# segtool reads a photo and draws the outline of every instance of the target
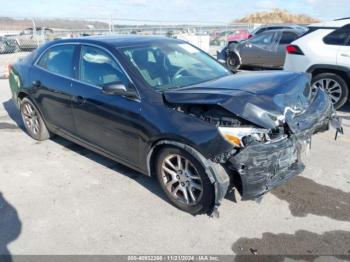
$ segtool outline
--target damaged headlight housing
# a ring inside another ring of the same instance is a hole
[[[240,148],[245,146],[247,140],[254,141],[262,142],[266,142],[270,140],[267,129],[250,127],[218,127],[219,130],[224,139],[234,145],[235,147]]]

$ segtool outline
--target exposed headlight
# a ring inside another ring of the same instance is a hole
[[[260,128],[246,127],[218,127],[220,133],[225,139],[236,147],[244,147],[245,145],[245,139],[252,139],[256,141],[263,142],[269,141],[270,139],[269,135],[268,134],[268,130]]]

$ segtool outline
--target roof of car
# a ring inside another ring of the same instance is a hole
[[[344,25],[350,24],[350,19],[340,19],[342,20],[337,20],[325,22],[317,23],[308,25],[310,26],[308,27],[337,27],[335,28],[346,26]]]
[[[334,21],[345,20],[350,19],[350,17],[344,17],[342,18],[334,19]]]
[[[96,43],[100,43],[112,45],[116,47],[127,46],[137,45],[140,44],[144,44],[163,41],[175,41],[179,42],[182,40],[179,40],[172,38],[160,36],[151,36],[129,35],[111,35],[109,36],[90,36],[74,38],[69,38],[61,40],[58,40],[58,42],[73,42]]]
[[[274,32],[291,32],[299,34],[303,34],[305,31],[304,29],[298,28],[284,28],[282,29],[277,29],[265,31],[264,33],[267,32],[265,33]]]
[[[302,25],[295,24],[279,23],[276,23],[272,24],[268,24],[260,25],[259,28],[270,27],[279,27],[294,28],[300,28],[304,26]]]

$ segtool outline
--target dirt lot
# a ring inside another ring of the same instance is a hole
[[[195,217],[180,211],[167,202],[155,179],[151,179],[63,139],[58,137],[46,142],[35,142],[23,130],[23,125],[19,114],[10,99],[10,93],[7,80],[0,80],[0,253],[25,254],[283,254],[282,258],[297,254],[316,255],[324,254],[333,255],[350,255],[350,160],[350,106],[340,113],[344,118],[345,135],[334,142],[334,130],[314,137],[312,151],[306,172],[266,196],[260,204],[253,202],[234,202],[232,196],[227,196],[220,208],[220,218],[211,218],[204,215]]]

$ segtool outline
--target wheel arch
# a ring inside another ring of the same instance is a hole
[[[29,99],[31,103],[33,103],[35,107],[40,115],[44,123],[51,133],[51,129],[48,128],[48,122],[47,122],[41,109],[37,104],[35,100],[31,98],[31,96],[26,92],[22,90],[18,93],[17,100],[17,104],[19,109],[20,109],[20,105],[21,101],[23,98],[27,98]]]
[[[17,94],[17,99],[16,103],[18,107],[19,108],[21,100],[24,98],[29,96],[30,95],[26,92],[22,90]]]
[[[308,68],[307,71],[307,72],[312,74],[313,77],[319,74],[324,73],[333,73],[338,75],[344,79],[348,85],[348,89],[350,86],[350,68],[342,67],[344,66],[330,65],[324,64],[320,64],[318,65],[314,65]]]
[[[240,42],[237,40],[232,40],[234,41],[230,41],[226,44],[229,46],[231,44],[237,44]]]
[[[28,96],[28,93],[24,91],[20,91],[17,96],[19,99],[23,99],[23,98]]]
[[[227,191],[230,184],[230,178],[227,173],[223,166],[217,163],[212,162],[211,160],[207,159],[199,152],[194,148],[182,142],[176,141],[175,140],[161,139],[154,143],[149,152],[147,156],[147,163],[148,175],[152,177],[152,168],[154,171],[155,163],[155,157],[161,148],[168,146],[172,146],[177,147],[184,150],[192,155],[203,167],[205,171],[209,178],[210,182],[214,185],[215,193],[215,203],[212,209],[211,213],[217,213],[217,209],[225,195]]]
[[[169,139],[163,138],[165,139],[159,139],[152,143],[152,145],[147,155],[147,166],[148,176],[152,176],[154,169],[155,162],[155,158],[160,149],[164,147],[169,146],[177,147],[186,151],[191,154],[204,166],[205,166],[206,158],[198,151],[192,146],[185,142],[178,139]]]
[[[229,50],[229,53],[234,53],[236,56],[237,54],[237,56],[239,59],[240,63],[242,63],[242,59],[240,54],[238,50],[234,49],[235,50]]]

